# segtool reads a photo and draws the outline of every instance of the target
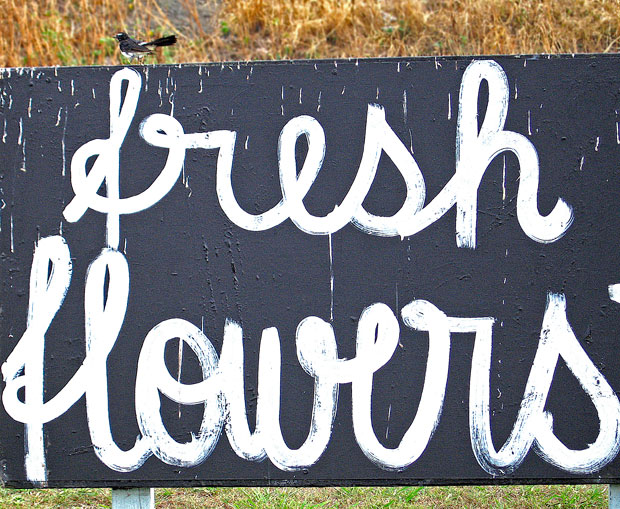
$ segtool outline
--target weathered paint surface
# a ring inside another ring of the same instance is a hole
[[[2,404],[0,408],[0,457],[4,482],[11,486],[440,483],[617,481],[620,443],[620,359],[620,256],[616,253],[620,231],[620,58],[613,56],[420,59],[216,64],[145,67],[4,69],[0,81],[0,227]]]

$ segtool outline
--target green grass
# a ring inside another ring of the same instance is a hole
[[[241,509],[266,507],[288,509],[333,508],[374,508],[427,507],[453,509],[466,507],[487,508],[574,508],[578,507],[603,508],[608,506],[606,485],[549,486],[545,485],[529,486],[411,487],[379,487],[375,488],[357,487],[311,488],[159,488],[155,490],[157,508],[210,508],[223,507]],[[111,507],[111,489],[72,489],[22,490],[0,489],[0,508],[96,508]]]

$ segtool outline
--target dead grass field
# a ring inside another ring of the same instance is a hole
[[[19,66],[116,64],[121,62],[112,34],[123,30],[143,39],[176,32],[180,39],[180,44],[157,54],[158,62],[194,62],[271,59],[399,56],[457,54],[571,53],[614,52],[620,47],[620,0],[614,0],[225,0],[42,0],[0,0],[4,21],[0,26],[0,66]]]

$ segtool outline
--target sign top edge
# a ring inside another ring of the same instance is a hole
[[[97,68],[120,69],[125,67],[144,68],[176,68],[204,66],[271,65],[309,65],[331,63],[370,63],[419,62],[434,61],[444,62],[498,59],[508,60],[579,59],[609,59],[620,58],[620,53],[541,53],[539,54],[505,54],[471,55],[419,56],[384,57],[361,57],[310,59],[266,60],[240,60],[205,62],[185,62],[161,64],[97,65],[66,66],[0,67],[0,77],[8,73],[15,73],[28,72],[32,70],[55,69],[84,69]]]

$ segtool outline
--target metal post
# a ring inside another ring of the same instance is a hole
[[[154,488],[114,488],[112,491],[112,509],[155,509],[154,498]]]
[[[620,509],[620,484],[609,484],[609,509]]]

